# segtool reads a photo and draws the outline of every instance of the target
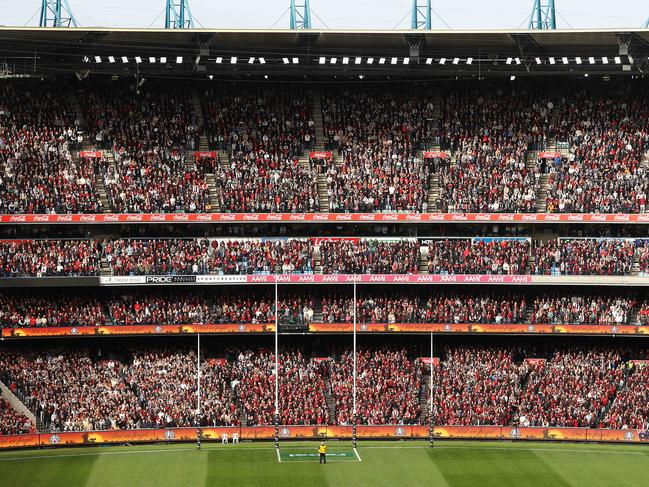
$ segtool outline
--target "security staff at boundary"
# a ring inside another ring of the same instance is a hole
[[[327,447],[324,443],[322,441],[318,449],[319,455],[319,463],[322,464],[326,464],[326,455]]]

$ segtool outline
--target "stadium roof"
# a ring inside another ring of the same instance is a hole
[[[202,29],[180,30],[96,28],[34,28],[0,27],[0,69],[5,75],[101,72],[119,75],[132,74],[136,71],[151,76],[210,76],[228,78],[270,75],[296,79],[305,77],[326,79],[335,76],[394,76],[400,78],[421,78],[457,76],[503,76],[533,74],[624,74],[641,75],[649,65],[649,29],[625,30],[558,30],[554,31],[502,30],[423,31],[403,30],[376,31],[308,30],[214,30]]]

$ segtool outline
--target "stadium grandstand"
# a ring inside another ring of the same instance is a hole
[[[236,31],[91,28],[0,28],[0,450],[129,445],[109,452],[142,451],[138,445],[160,443],[177,452],[244,442],[278,463],[316,459],[318,443],[327,440],[332,461],[383,462],[371,448],[389,448],[397,438],[434,452],[444,440],[509,440],[504,453],[554,447],[558,441],[581,443],[556,452],[589,452],[590,443],[607,443],[605,452],[636,453],[649,443],[649,89],[649,30],[489,31]],[[455,443],[464,455],[485,443]],[[346,485],[340,476],[323,485]],[[236,467],[252,468],[250,457]]]

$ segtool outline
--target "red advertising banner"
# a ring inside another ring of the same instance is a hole
[[[310,152],[309,154],[309,158],[312,159],[332,159],[332,152],[328,151],[321,151],[317,152]]]
[[[586,335],[649,335],[649,326],[638,326],[626,325],[620,326],[598,325],[542,325],[520,324],[476,324],[456,323],[452,324],[434,323],[357,323],[357,332],[364,333],[432,333],[493,334],[563,334]],[[112,336],[131,335],[198,334],[196,333],[210,334],[274,333],[275,329],[274,323],[265,324],[247,323],[245,324],[202,324],[180,325],[159,325],[76,327],[2,328],[1,333],[2,338],[89,336],[108,335]],[[312,333],[353,333],[353,323],[311,323],[308,331]],[[640,366],[649,361],[634,361]]]
[[[79,153],[79,157],[84,158],[101,158],[103,155],[103,151],[80,151]]]
[[[538,157],[541,159],[553,159],[560,158],[561,156],[560,152],[556,152],[544,151],[539,153]]]
[[[603,442],[642,443],[649,444],[649,431],[637,430],[619,430],[576,428],[555,428],[500,426],[442,426],[434,426],[433,437],[441,439],[479,439]],[[197,428],[171,428],[169,429],[93,431],[91,432],[69,432],[0,436],[0,449],[40,447],[75,446],[104,444],[162,442],[192,442],[196,440]],[[241,440],[273,440],[276,431],[271,425],[257,427],[213,427],[201,428],[203,441],[232,441],[235,437]],[[280,439],[343,439],[352,437],[352,426],[304,426],[282,425],[278,430]],[[357,437],[363,439],[382,438],[393,439],[421,439],[428,438],[429,430],[428,426],[414,425],[361,426],[357,426]]]
[[[215,151],[195,151],[194,154],[195,159],[204,158],[216,158],[217,156],[217,152]]]
[[[436,151],[423,151],[423,155],[424,159],[429,159],[434,158],[445,159],[448,157],[447,154],[448,153]]]
[[[430,366],[431,361],[431,357],[419,357],[418,360],[420,361],[424,364]],[[434,367],[438,367],[440,362],[439,357],[433,357],[432,360]]]
[[[37,224],[41,223],[60,224],[88,223],[93,224],[128,223],[232,223],[281,222],[318,223],[328,222],[343,223],[372,222],[426,223],[436,222],[441,223],[482,223],[489,222],[512,223],[585,223],[589,224],[606,223],[641,224],[649,224],[649,213],[639,214],[597,214],[521,213],[309,213],[143,213],[141,214],[28,214],[0,215],[0,223],[11,224]]]
[[[528,275],[442,275],[420,274],[413,275],[399,274],[377,274],[373,275],[349,274],[309,274],[305,275],[246,275],[246,282],[251,283],[349,283],[357,282],[362,283],[386,283],[405,284],[428,283],[464,283],[468,284],[489,283],[526,284],[532,282],[532,276]]]
[[[545,365],[546,361],[546,359],[540,358],[525,358],[523,362],[531,365]]]

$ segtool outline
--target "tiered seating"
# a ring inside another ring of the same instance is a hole
[[[603,213],[636,213],[645,211],[649,182],[646,168],[640,165],[649,143],[649,107],[645,85],[625,84],[601,90],[595,89],[572,91],[564,97],[561,105],[560,124],[561,138],[571,143],[570,155],[558,164],[552,164],[549,168],[547,206],[548,212]]]
[[[503,274],[508,275],[525,274],[529,258],[530,241],[526,239],[478,239],[474,240],[466,239],[449,239],[445,240],[431,240],[428,245],[428,274]]]
[[[621,239],[560,239],[540,243],[534,247],[534,262],[531,268],[531,274],[558,275],[629,275],[633,265],[635,248],[634,242]]]
[[[316,172],[307,166],[302,166],[298,159],[305,148],[309,148],[315,140],[315,133],[310,98],[306,92],[297,88],[289,90],[266,88],[262,90],[226,87],[218,90],[205,90],[203,99],[206,123],[211,147],[229,151],[229,166],[216,169],[216,177],[220,190],[220,211],[233,212],[319,212],[319,204]]]
[[[496,85],[486,88],[481,84],[478,90],[462,85],[455,91],[443,97],[440,125],[440,144],[443,149],[451,149],[455,158],[455,164],[442,167],[439,175],[440,191],[438,206],[444,212],[534,212],[536,208],[536,197],[539,189],[540,173],[537,168],[531,169],[525,167],[528,149],[542,145],[551,129],[550,116],[553,104],[536,90],[527,91],[517,86]]]
[[[391,90],[347,87],[339,90],[332,90],[322,98],[323,117],[326,148],[341,151],[343,162],[341,166],[330,164],[326,172],[329,206],[331,212],[426,211],[430,172],[429,164],[417,155],[427,137],[432,138],[432,99],[418,91],[401,89]]]
[[[375,425],[390,424],[418,424],[420,415],[419,395],[421,382],[419,370],[413,360],[410,359],[406,350],[392,347],[366,347],[357,351],[357,423]],[[353,423],[353,355],[348,349],[340,353],[340,358],[333,364],[332,385],[337,417],[336,424],[348,425]]]
[[[99,145],[113,150],[115,155],[114,165],[105,159],[101,159],[100,166],[111,211],[122,213],[159,212],[210,212],[210,196],[203,172],[186,169],[184,162],[186,148],[195,148],[198,129],[188,92],[183,88],[148,85],[141,92],[130,87],[115,84],[109,86],[97,85],[86,90],[79,96],[87,125]]]
[[[520,399],[517,412],[519,425],[528,426],[597,427],[598,417],[603,414],[615,397],[616,388],[623,375],[623,364],[619,352],[611,349],[601,350],[573,350],[557,350],[545,364],[534,366],[529,376],[525,390]]]
[[[402,240],[343,239],[339,240],[323,240],[320,245],[321,262],[323,274],[414,274],[419,272],[419,243],[415,240]]]
[[[38,277],[61,276],[89,276],[98,275],[100,268],[100,258],[94,241],[85,240],[6,240],[0,242],[0,268],[4,277]]]

